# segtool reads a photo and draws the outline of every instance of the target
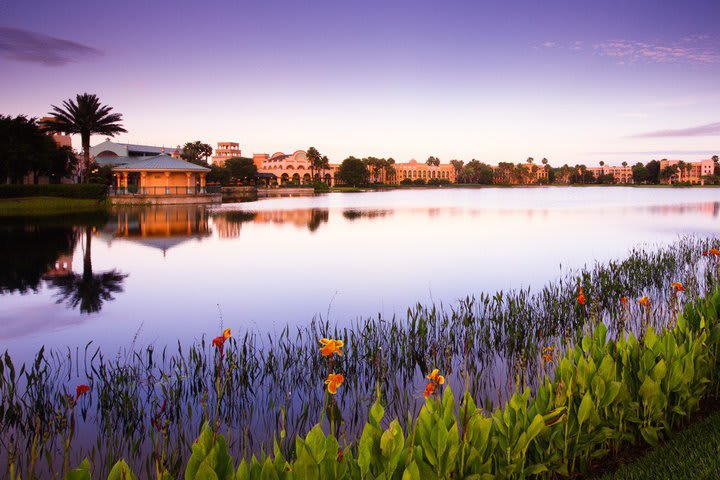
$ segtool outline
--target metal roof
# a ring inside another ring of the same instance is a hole
[[[128,152],[137,152],[150,153],[161,154],[167,152],[172,152],[176,150],[182,153],[182,149],[173,147],[161,147],[145,145],[135,144],[126,144],[118,143],[117,145],[123,146],[127,148]]]
[[[136,163],[139,161],[145,160],[149,157],[143,157],[115,156],[101,156],[95,157],[95,161],[100,167],[109,166],[131,165]]]
[[[174,158],[168,155],[159,155],[151,157],[140,157],[138,161],[134,161],[126,165],[121,165],[112,169],[115,171],[132,171],[149,170],[172,171],[185,171],[210,172],[209,168],[200,166],[183,160]]]

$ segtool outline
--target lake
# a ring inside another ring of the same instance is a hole
[[[2,274],[0,280],[0,345],[18,360],[28,360],[41,345],[52,348],[81,347],[91,341],[108,353],[135,345],[174,345],[216,335],[224,327],[276,333],[286,325],[305,325],[315,316],[343,326],[358,318],[404,316],[408,308],[419,302],[451,305],[470,294],[540,286],[570,269],[625,255],[632,246],[665,243],[687,234],[719,235],[720,188],[551,187],[547,188],[420,189],[359,193],[333,193],[313,197],[283,198],[211,207],[187,206],[117,208],[109,216],[69,216],[37,220],[2,220]],[[77,288],[84,275],[97,278],[94,285]]]

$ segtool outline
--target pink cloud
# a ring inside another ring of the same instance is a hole
[[[623,63],[647,62],[656,63],[676,63],[712,65],[720,64],[720,54],[717,49],[707,44],[705,35],[685,38],[682,43],[677,44],[665,45],[643,42],[623,40],[613,40],[592,45],[594,50],[599,55],[617,59]],[[702,41],[706,45],[698,45]]]
[[[635,138],[670,137],[683,137],[706,136],[713,136],[720,135],[720,122],[680,129],[670,129],[653,131],[639,134],[632,136]]]

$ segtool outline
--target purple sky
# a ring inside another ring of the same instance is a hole
[[[476,158],[490,163],[548,157],[551,164],[635,161],[666,157],[691,159],[704,158],[720,150],[720,8],[716,0],[698,1],[448,1],[191,1],[60,1],[0,2],[0,113],[42,115],[53,104],[87,90],[122,112],[128,132],[118,140],[172,146],[193,140],[240,142],[243,153],[289,151],[314,145],[336,162],[350,155],[391,156],[400,161],[436,155],[443,160]]]

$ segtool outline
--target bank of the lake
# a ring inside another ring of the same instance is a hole
[[[60,197],[39,196],[37,197],[30,197],[10,198],[0,199],[0,217],[33,216],[47,216],[72,213],[104,211],[109,208],[109,203],[105,200],[68,198]]]

